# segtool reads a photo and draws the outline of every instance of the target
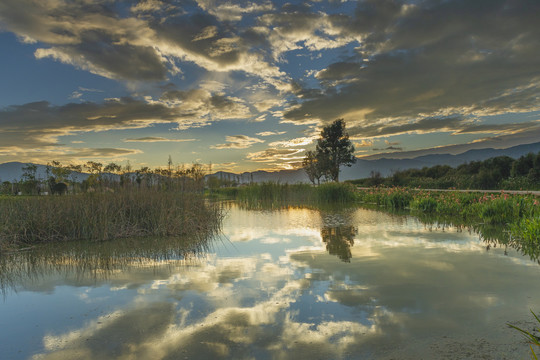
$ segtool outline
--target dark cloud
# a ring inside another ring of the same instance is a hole
[[[53,106],[47,102],[38,102],[8,107],[0,112],[0,148],[8,147],[29,148],[58,145],[57,137],[80,132],[112,130],[113,129],[146,127],[155,122],[165,121],[174,122],[177,118],[175,113],[170,109],[162,105],[154,105],[128,98],[115,101],[109,101],[102,104],[90,103],[71,103],[61,106]]]
[[[269,111],[284,122],[300,124],[324,124],[343,117],[355,139],[435,132],[489,136],[522,132],[537,125],[525,119],[512,123],[487,116],[540,110],[540,28],[537,24],[540,2],[533,0],[460,0],[430,1],[366,0],[341,4],[337,1],[279,3],[274,1],[148,0],[127,3],[110,0],[68,2],[52,0],[3,0],[0,4],[0,22],[2,29],[12,32],[24,43],[34,43],[36,59],[52,59],[107,78],[128,80],[132,91],[136,86],[133,81],[167,84],[160,87],[164,94],[157,100],[141,101],[129,98],[97,104],[84,103],[53,106],[45,102],[10,107],[0,113],[0,146],[5,149],[58,146],[58,137],[79,132],[142,127],[161,122],[176,123],[179,129],[205,125],[215,120],[256,118],[262,121],[270,117]],[[180,79],[227,81],[221,88],[200,85],[200,89],[178,90]],[[271,148],[268,153],[251,153],[252,159],[280,157]],[[83,100],[82,91],[74,91],[71,98]],[[234,148],[234,140],[214,146]],[[186,68],[195,71],[181,77]],[[278,92],[282,103],[275,99]]]
[[[246,42],[237,33],[238,29],[220,21],[224,13],[216,13],[211,1],[200,1],[198,5],[209,12],[202,12],[195,2],[179,2],[145,1],[133,6],[131,13],[121,13],[114,1],[102,0],[87,4],[83,2],[59,2],[52,0],[44,0],[38,3],[30,0],[5,0],[0,5],[0,20],[2,27],[15,33],[25,42],[39,42],[40,46],[35,53],[36,58],[50,58],[105,77],[116,79],[147,81],[166,80],[169,74],[175,75],[182,71],[177,63],[192,62],[207,70],[216,71],[240,70],[270,79],[283,76],[276,67],[269,64],[250,45],[256,30],[246,32]],[[215,5],[229,13],[248,14],[272,10],[272,3],[257,4],[249,2],[242,6],[232,3]],[[189,8],[190,12],[184,11],[184,7]]]
[[[164,80],[167,72],[167,63],[151,43],[153,32],[144,21],[133,18],[122,18],[112,9],[110,1],[97,1],[92,3],[78,2],[58,2],[47,0],[39,2],[5,0],[0,5],[0,20],[5,28],[16,33],[25,42],[39,42],[48,46],[38,48],[35,54],[37,58],[51,58],[109,78],[135,80]]]
[[[389,147],[381,148],[372,148],[373,151],[382,151],[391,150],[398,151],[402,151],[403,149],[402,147],[388,146]]]
[[[327,80],[340,81],[351,77],[355,77],[359,75],[359,72],[362,68],[362,64],[350,62],[338,62],[330,65],[325,69],[317,73],[315,77],[322,81]]]
[[[0,154],[9,154],[13,156],[46,150],[56,148],[65,152],[74,152],[74,148],[67,148],[59,142],[59,137],[90,132],[97,132],[111,130],[145,128],[157,123],[168,123],[182,129],[201,126],[224,118],[245,115],[245,105],[226,101],[220,97],[214,98],[209,92],[193,90],[194,91],[181,93],[175,98],[182,98],[180,102],[172,105],[159,102],[148,102],[126,97],[126,98],[110,100],[100,104],[88,102],[82,103],[70,103],[60,106],[56,106],[44,101],[11,106],[0,111]],[[188,141],[150,137],[145,138],[133,139],[127,141]],[[166,92],[165,98],[172,98],[171,94]],[[79,156],[87,157],[77,149]]]
[[[367,125],[359,127],[354,127],[349,130],[350,136],[356,138],[375,137],[379,137],[402,134],[409,133],[424,133],[445,131],[446,132],[452,132],[459,131],[468,126],[468,121],[460,117],[450,117],[446,118],[425,118],[417,121],[401,122],[391,122],[380,124]]]
[[[160,57],[152,47],[146,46],[121,45],[117,44],[113,45],[112,42],[87,42],[83,44],[68,47],[66,46],[43,49],[36,51],[36,57],[41,58],[50,58],[71,64],[88,71],[110,78],[129,80],[148,81],[154,81],[165,80],[168,69]]]
[[[338,88],[326,89],[323,96],[306,100],[284,114],[286,119],[301,122],[308,118],[318,118],[326,122],[342,117],[359,126],[355,133],[371,136],[421,130],[427,128],[452,128],[456,119],[509,112],[523,112],[538,109],[540,92],[540,30],[531,14],[540,12],[540,3],[531,1],[457,1],[406,3],[395,1],[371,1],[359,3],[355,16],[341,25],[351,33],[361,34],[365,37],[360,47],[356,62],[336,62],[316,74],[323,88],[332,82],[337,83],[347,80]],[[398,119],[409,122],[404,125],[395,125],[395,121],[384,120],[384,124],[380,124],[382,119]]]

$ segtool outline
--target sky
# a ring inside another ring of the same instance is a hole
[[[540,0],[408,0],[367,0],[269,1],[229,0],[1,0],[0,11],[0,163],[15,161],[45,164],[55,160],[67,165],[92,161],[153,168],[166,165],[169,155],[174,164],[212,164],[212,170],[242,171],[292,169],[300,166],[306,150],[313,150],[322,128],[337,119],[344,119],[358,158],[407,157],[432,153],[458,153],[475,148],[502,148],[540,141]]]

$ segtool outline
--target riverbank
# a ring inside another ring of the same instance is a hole
[[[422,216],[431,216],[435,218],[451,218],[456,225],[504,225],[509,235],[509,241],[516,242],[519,247],[527,248],[537,259],[540,246],[540,200],[533,194],[509,193],[503,190],[496,193],[491,193],[476,191],[439,191],[403,188],[395,187],[391,188],[365,188],[357,189],[358,200],[365,204],[372,204],[391,209],[410,209],[412,214]]]

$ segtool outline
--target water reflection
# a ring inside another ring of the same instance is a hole
[[[497,247],[505,249],[504,253],[508,255],[508,249],[512,248],[540,264],[540,246],[532,243],[524,243],[512,238],[506,226],[483,223],[466,223],[459,217],[437,217],[420,213],[415,213],[419,220],[426,225],[429,229],[446,230],[467,231],[472,234],[476,234],[484,241],[486,250],[488,251]]]
[[[151,268],[162,270],[179,262],[183,264],[196,263],[198,259],[207,254],[212,241],[216,239],[216,234],[212,232],[198,234],[188,237],[120,239],[114,241],[100,242],[72,242],[43,245],[32,249],[0,255],[0,290],[5,296],[8,291],[38,286],[43,288],[46,283],[44,279],[60,276],[64,276],[67,281],[85,285],[112,278],[128,270]]]
[[[486,252],[484,243],[466,231],[430,228],[414,218],[362,209],[312,209],[293,207],[270,211],[242,209],[230,203],[221,240],[195,241],[186,248],[175,242],[147,239],[141,244],[128,242],[117,250],[111,242],[107,251],[84,243],[62,255],[61,247],[49,250],[41,257],[38,252],[16,254],[11,264],[17,270],[12,273],[10,286],[19,292],[7,292],[0,308],[0,353],[11,359],[179,359],[308,359],[527,358],[529,350],[518,335],[505,327],[507,321],[529,319],[528,309],[540,307],[540,288],[531,285],[540,277],[540,267],[509,248],[505,256],[499,247]]]
[[[351,248],[354,244],[354,238],[357,233],[357,228],[353,226],[336,226],[332,227],[328,226],[324,226],[321,230],[321,236],[323,241],[326,245],[326,249],[331,255],[335,255],[344,262],[350,262],[351,256],[352,258]]]

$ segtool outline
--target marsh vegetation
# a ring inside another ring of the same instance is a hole
[[[138,236],[180,236],[218,228],[223,216],[220,205],[206,200],[203,193],[204,187],[204,173],[200,165],[174,170],[169,162],[168,168],[157,171],[144,170],[130,173],[112,165],[104,167],[118,174],[104,173],[101,164],[91,163],[97,169],[83,182],[68,181],[69,175],[65,166],[62,171],[54,168],[55,177],[50,178],[56,183],[69,182],[70,194],[45,196],[0,196],[0,251],[14,249],[34,244],[56,241],[77,240],[107,240]],[[28,189],[34,189],[29,184],[35,185],[33,180],[26,179],[22,184],[26,184]]]

